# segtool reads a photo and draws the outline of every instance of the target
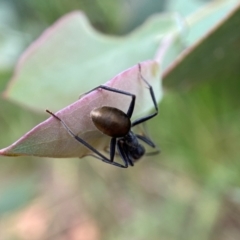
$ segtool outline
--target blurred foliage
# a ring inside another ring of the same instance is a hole
[[[154,158],[145,158],[134,167],[126,170],[114,168],[94,159],[62,159],[12,158],[0,158],[0,239],[8,240],[13,239],[70,239],[74,240],[115,239],[133,239],[201,240],[208,239],[215,240],[240,239],[240,218],[239,163],[240,129],[239,124],[240,116],[239,95],[240,85],[238,68],[234,68],[236,72],[228,76],[231,69],[226,72],[224,66],[230,67],[231,53],[227,61],[213,65],[223,70],[210,77],[204,78],[206,72],[200,74],[201,66],[197,61],[193,72],[192,65],[185,63],[184,72],[190,73],[193,81],[197,78],[205,79],[193,87],[182,90],[166,91],[166,95],[160,106],[160,115],[149,124],[149,131],[163,152]],[[36,36],[47,26],[65,13],[79,8],[85,11],[95,26],[103,32],[122,34],[140,24],[148,15],[168,8],[166,2],[160,6],[159,1],[119,1],[106,0],[102,1],[53,0],[49,1],[25,0],[1,0],[0,9],[8,9],[4,24],[30,35],[23,38],[25,42],[19,48]],[[43,120],[42,116],[0,98],[0,149],[9,144]],[[0,73],[0,87],[1,93],[6,85],[17,55],[11,58],[8,70]],[[204,52],[198,50],[208,58],[208,52],[211,45],[206,44]],[[239,38],[235,43],[236,53],[239,53]],[[223,40],[215,34],[214,44]],[[239,59],[234,57],[232,63],[239,65]],[[214,71],[209,61],[207,71]],[[197,2],[196,6],[206,1],[188,1],[192,3]],[[187,2],[182,1],[181,10]],[[182,75],[178,75],[181,84]]]
[[[150,19],[135,31],[125,37],[112,37],[101,34],[92,27],[86,17],[82,12],[78,12],[70,13],[61,18],[58,22],[49,28],[35,41],[31,45],[24,53],[18,61],[17,67],[6,91],[4,96],[8,99],[31,108],[35,111],[45,112],[46,106],[53,111],[57,111],[76,101],[76,97],[90,90],[103,83],[136,64],[136,62],[142,62],[148,59],[152,59],[159,47],[160,40],[169,32],[178,32],[176,14],[160,15]],[[161,88],[154,92],[157,100]],[[117,59],[119,64],[110,64]],[[154,82],[149,78],[149,82],[154,86]],[[164,44],[160,44],[162,49],[166,48]],[[159,80],[155,82],[159,87]],[[92,70],[94,65],[94,72]]]
[[[57,0],[46,1],[32,0],[2,0],[0,1],[12,7],[17,15],[21,20],[22,27],[31,27],[29,25],[34,23],[43,27],[51,24],[63,15],[71,11],[78,10],[84,11],[94,26],[101,31],[113,34],[122,34],[127,32],[139,25],[149,16],[154,13],[162,11],[165,3],[165,1],[152,0],[151,4],[146,0],[137,1],[133,0],[121,0],[117,1],[107,0]]]
[[[175,87],[183,89],[187,88],[191,88],[192,85],[205,81],[211,81],[230,80],[229,85],[232,91],[238,91],[238,88],[231,86],[237,84],[240,77],[239,65],[240,57],[237,50],[239,47],[240,33],[234,29],[238,29],[240,21],[240,9],[238,6],[227,18],[217,29],[213,29],[210,35],[201,42],[197,44],[197,47],[193,46],[191,51],[184,56],[184,60],[179,63],[173,71],[169,72],[165,77],[166,87]],[[201,71],[197,70],[201,67]],[[194,78],[194,82],[190,80]]]

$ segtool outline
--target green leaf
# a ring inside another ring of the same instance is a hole
[[[91,27],[84,14],[80,12],[74,12],[65,16],[44,32],[41,37],[32,44],[21,57],[18,63],[13,77],[4,96],[11,100],[33,109],[43,111],[43,109],[49,108],[54,111],[58,110],[71,103],[77,99],[79,95],[105,82],[118,73],[139,62],[148,59],[153,59],[162,38],[169,32],[176,31],[177,27],[176,18],[176,14],[166,15],[157,15],[151,18],[143,25],[130,34],[124,37],[118,37],[106,36],[99,33]]]
[[[216,17],[223,17],[219,23],[202,39],[181,53],[177,60],[164,72],[164,83],[166,87],[178,89],[180,88],[187,89],[196,84],[205,81],[218,80],[223,79],[227,80],[231,78],[235,79],[239,79],[240,75],[239,67],[240,61],[240,32],[238,31],[240,19],[240,4],[233,4],[237,1],[225,1],[214,7],[215,11],[209,11],[213,13],[208,16],[212,16],[216,21]],[[208,27],[207,26],[206,18],[203,18],[203,25],[202,33],[206,31]],[[198,25],[196,21],[192,26],[192,30],[197,25],[200,26],[201,20]],[[193,30],[193,31],[197,34],[197,30]],[[198,34],[197,38],[203,34]],[[191,41],[194,41],[195,37],[193,37]],[[196,15],[200,15],[199,11]],[[225,3],[225,9],[223,7]]]

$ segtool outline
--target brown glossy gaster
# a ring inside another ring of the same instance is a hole
[[[144,81],[148,88],[155,108],[155,112],[149,115],[143,117],[131,122],[131,117],[133,113],[135,104],[136,96],[133,94],[128,92],[102,85],[99,86],[86,93],[87,94],[90,92],[101,88],[102,89],[120,94],[126,95],[131,97],[131,101],[127,113],[125,113],[121,110],[117,108],[108,106],[103,106],[99,108],[96,108],[91,111],[90,116],[94,124],[99,131],[108,136],[111,137],[109,152],[110,156],[108,158],[84,140],[73,133],[69,127],[67,126],[65,122],[53,113],[47,110],[46,111],[63,124],[64,127],[72,137],[89,149],[95,154],[94,157],[104,162],[118,167],[125,168],[129,166],[134,166],[134,163],[142,157],[145,153],[145,149],[139,141],[140,140],[148,145],[153,148],[156,148],[155,144],[151,141],[149,137],[142,135],[136,134],[131,131],[131,128],[137,125],[145,122],[150,119],[154,117],[158,114],[158,109],[154,93],[152,88],[150,84],[144,78],[141,73],[141,66],[142,65],[138,64],[139,70],[139,74],[140,78]],[[124,163],[124,165],[114,161],[116,148],[117,148],[117,151]],[[153,153],[159,152],[158,150]],[[152,156],[152,153],[148,154]]]
[[[91,111],[90,115],[92,120],[94,124],[98,129],[100,131],[108,136],[118,138],[127,135],[131,128],[131,122],[128,116],[124,112],[119,109],[112,107],[106,106],[102,106],[104,107],[97,108]]]

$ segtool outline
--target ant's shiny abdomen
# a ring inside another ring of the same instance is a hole
[[[98,129],[98,130],[107,135],[111,137],[120,138],[118,137],[123,137],[128,134],[131,128],[131,122],[128,116],[124,112],[119,109],[112,107],[107,106],[103,106],[103,107],[93,109],[90,114],[91,117],[94,124]]]

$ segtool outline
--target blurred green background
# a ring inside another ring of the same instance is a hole
[[[240,239],[240,191],[239,187],[240,133],[240,103],[239,99],[240,85],[240,69],[235,68],[234,74],[229,74],[229,68],[224,68],[224,64],[240,66],[239,58],[233,60],[232,64],[223,57],[219,67],[208,62],[208,73],[205,80],[192,86],[181,86],[182,75],[179,75],[178,81],[171,80],[171,84],[167,82],[168,78],[164,79],[165,97],[159,106],[160,114],[148,124],[151,135],[162,151],[160,155],[145,158],[133,167],[126,170],[118,169],[91,158],[77,159],[49,159],[25,157],[14,158],[0,157],[0,239],[6,240],[45,239],[89,240],[102,239],[126,239],[137,240],[152,239],[175,240],[200,240],[209,239],[213,240]],[[43,1],[33,0],[0,0],[0,53],[0,92],[3,92],[13,72],[14,66],[19,56],[30,43],[40,35],[43,30],[64,14],[77,9],[83,10],[96,28],[105,33],[121,35],[127,33],[144,22],[147,17],[157,12],[177,11],[184,17],[208,1],[195,1],[121,0],[117,1],[107,0],[98,1],[60,0]],[[0,102],[0,149],[9,145],[37,124],[49,116],[40,115],[2,98]],[[190,64],[183,69],[187,72],[199,68]],[[236,51],[240,52],[240,40],[235,42]],[[205,53],[202,60],[206,62],[209,56]],[[194,73],[189,82],[195,83]],[[205,79],[205,72],[201,76],[195,73]]]

